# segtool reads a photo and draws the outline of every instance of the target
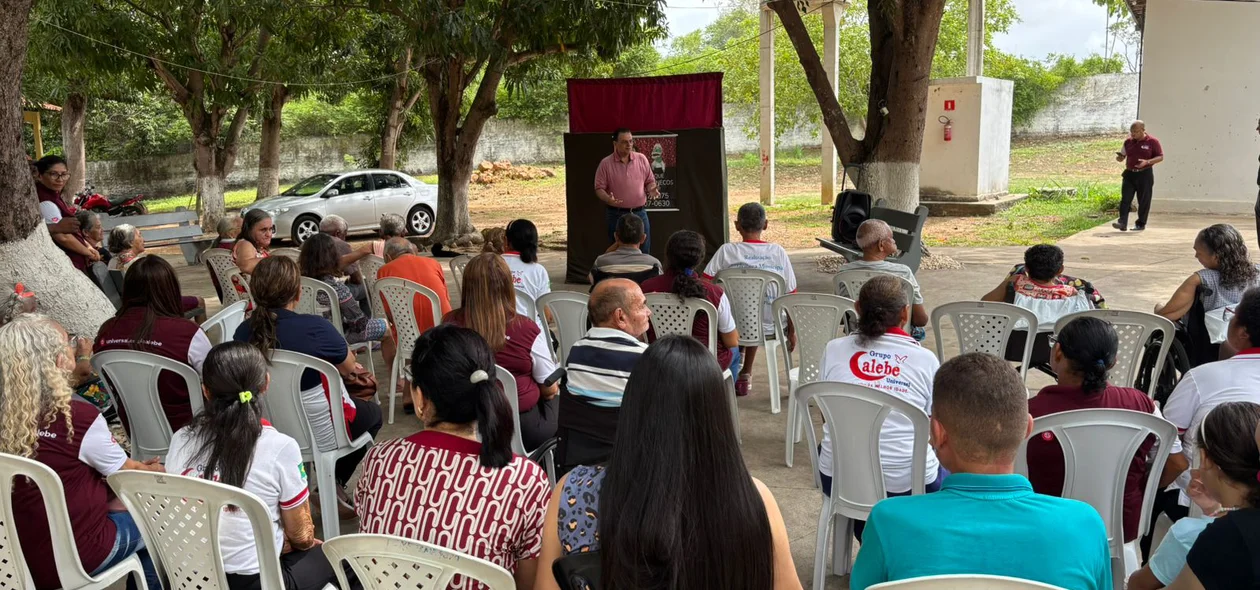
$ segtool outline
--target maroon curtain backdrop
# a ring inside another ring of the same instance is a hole
[[[722,127],[722,73],[704,73],[699,74],[653,77],[606,79],[571,79],[567,82],[569,105],[570,133],[610,133],[622,127],[637,131],[666,129],[673,130]]]

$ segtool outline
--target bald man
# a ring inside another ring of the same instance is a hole
[[[1118,223],[1113,223],[1113,227],[1121,231],[1128,231],[1128,218],[1135,195],[1138,202],[1138,219],[1132,230],[1141,232],[1146,226],[1151,204],[1154,181],[1153,166],[1165,160],[1160,142],[1146,131],[1145,122],[1138,120],[1131,123],[1129,138],[1125,140],[1122,151],[1116,153],[1116,161],[1125,163],[1126,168],[1122,175],[1122,198]]]
[[[891,274],[909,281],[914,287],[911,323],[914,329],[916,339],[921,340],[925,333],[920,329],[928,323],[929,317],[919,285],[913,272],[907,265],[886,260],[898,251],[891,228],[885,221],[872,219],[864,222],[859,226],[856,236],[857,245],[862,249],[863,255],[861,259],[846,263],[841,270],[869,270]],[[856,299],[858,293],[848,293],[849,298]]]

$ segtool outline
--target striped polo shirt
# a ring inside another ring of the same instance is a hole
[[[620,407],[628,379],[638,360],[647,345],[626,333],[612,328],[592,327],[586,336],[574,343],[567,358],[567,385],[569,393],[584,398],[594,406],[615,408]]]

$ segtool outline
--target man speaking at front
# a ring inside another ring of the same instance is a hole
[[[1147,133],[1144,122],[1139,120],[1133,122],[1130,127],[1130,137],[1124,141],[1122,152],[1117,152],[1116,162],[1125,162],[1126,166],[1122,176],[1122,196],[1118,223],[1113,223],[1113,227],[1121,231],[1128,231],[1127,221],[1135,194],[1138,202],[1138,218],[1133,231],[1141,231],[1145,229],[1150,209],[1154,182],[1153,166],[1163,161],[1164,156],[1160,142],[1153,136]]]
[[[660,194],[647,156],[634,151],[633,137],[630,129],[620,128],[612,135],[614,152],[602,160],[595,175],[595,190],[597,197],[607,205],[606,221],[608,240],[612,244],[618,219],[629,212],[642,219],[646,240],[641,247],[644,252],[650,252],[651,236],[650,226],[645,207],[648,198],[656,198]]]

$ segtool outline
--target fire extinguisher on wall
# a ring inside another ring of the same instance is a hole
[[[943,138],[945,142],[952,142],[952,120],[943,115],[938,118],[939,122],[943,124]]]

